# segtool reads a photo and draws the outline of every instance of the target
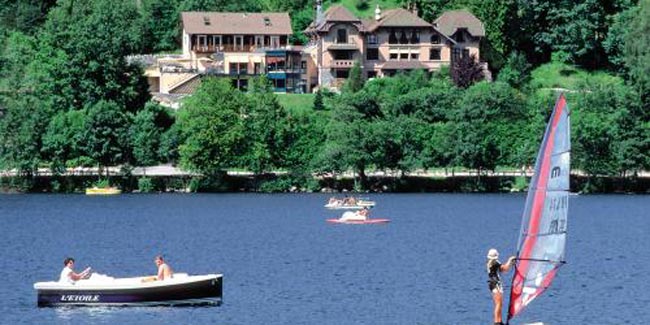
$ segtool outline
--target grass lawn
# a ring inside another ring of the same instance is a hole
[[[541,66],[531,72],[531,85],[534,89],[539,88],[563,88],[571,90],[578,90],[586,88],[586,86],[591,84],[610,85],[623,83],[622,79],[616,76],[601,71],[591,72],[577,68],[573,66],[561,63],[551,62]]]
[[[289,112],[296,112],[308,110],[313,110],[313,103],[315,94],[277,94],[278,102]]]
[[[399,0],[367,0],[368,6],[360,10],[355,6],[360,0],[333,0],[331,1],[327,1],[325,5],[328,7],[331,5],[335,5],[339,4],[344,6],[352,12],[356,17],[363,18],[373,18],[375,8],[378,3],[382,10],[396,8],[400,7]]]

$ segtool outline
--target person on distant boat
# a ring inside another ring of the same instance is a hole
[[[335,198],[337,197],[331,197],[328,202],[328,204],[333,205],[340,205],[341,203],[341,201],[337,199]]]
[[[500,274],[502,272],[508,272],[510,268],[514,263],[516,256],[511,256],[505,264],[501,264],[498,260],[499,254],[496,249],[493,248],[488,251],[487,258],[488,259],[487,264],[488,282],[490,291],[491,291],[494,303],[494,325],[503,325],[502,318],[503,290]]]
[[[171,268],[164,260],[163,256],[158,254],[155,258],[155,264],[157,265],[158,269],[157,280],[164,280],[173,278],[173,272]]]
[[[363,217],[364,220],[367,220],[369,216],[370,212],[368,208],[366,207],[365,207],[362,209],[357,211],[356,214],[361,217]]]
[[[347,204],[350,205],[356,205],[357,203],[357,201],[355,197],[352,196],[348,198],[348,200]]]
[[[59,282],[67,282],[73,284],[77,281],[82,279],[86,279],[90,276],[91,268],[87,267],[85,270],[80,273],[74,272],[74,265],[75,261],[72,257],[67,257],[64,261],[64,267],[60,274]]]

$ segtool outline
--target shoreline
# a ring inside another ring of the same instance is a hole
[[[115,175],[110,177],[110,185],[118,188],[124,193],[251,193],[420,193],[496,193],[525,192],[531,176],[514,175],[503,173],[479,176],[455,173],[455,175],[415,175],[396,176],[390,175],[368,176],[364,188],[360,188],[356,178],[345,176],[300,177],[288,174],[264,174],[256,175],[236,172],[216,177],[207,177],[196,175]],[[98,175],[78,175],[56,176],[42,175],[27,177],[1,175],[0,180],[0,194],[37,193],[84,193],[86,188],[92,187],[98,179]],[[595,193],[604,194],[643,194],[650,193],[650,176],[626,177],[590,177],[579,175],[571,175],[571,192],[583,194]]]

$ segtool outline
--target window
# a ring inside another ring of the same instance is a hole
[[[459,29],[454,35],[454,39],[458,42],[465,42],[464,31],[465,30]]]
[[[398,58],[398,53],[390,53],[390,57],[389,55],[390,60],[397,60]]]
[[[435,33],[431,36],[430,41],[430,43],[433,44],[440,44],[440,35]]]
[[[343,44],[344,44],[348,43],[347,36],[347,30],[345,29],[338,29],[337,32],[337,38],[336,43]]]
[[[431,48],[429,52],[429,60],[441,60],[441,50],[437,48]]]
[[[419,54],[417,53],[411,53],[410,56],[411,60],[419,60]]]
[[[367,55],[366,59],[370,61],[378,60],[379,58],[379,50],[377,49],[370,48],[368,49],[367,50]]]
[[[303,70],[307,68],[307,61],[303,61],[305,60],[301,61],[301,69],[303,69]]]
[[[377,74],[377,71],[368,71],[367,74],[367,78],[369,79],[376,78]]]
[[[271,47],[274,48],[278,48],[280,45],[280,40],[279,36],[271,36],[270,40],[271,42]]]
[[[406,31],[402,31],[399,39],[399,43],[402,44],[408,44],[409,42]]]
[[[462,50],[457,48],[454,48],[452,54],[452,59],[455,60],[460,59],[462,54]]]
[[[393,29],[390,33],[389,38],[389,44],[397,44],[398,42],[398,40],[396,34],[394,30]]]
[[[377,44],[378,42],[377,35],[375,34],[370,34],[367,36],[367,40],[368,44]]]
[[[463,57],[469,57],[470,55],[469,49],[463,49]]]
[[[419,34],[416,30],[413,30],[411,34],[410,40],[410,44],[418,44],[420,43],[420,39]]]
[[[400,60],[407,60],[408,58],[408,53],[400,53]]]
[[[335,70],[335,77],[338,78],[343,78],[347,79],[349,76],[349,70]]]
[[[336,60],[352,60],[353,58],[353,53],[349,51],[332,51],[333,59]]]
[[[230,63],[229,66],[229,74],[238,74],[238,64],[236,63]]]

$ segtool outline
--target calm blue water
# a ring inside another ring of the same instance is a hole
[[[379,203],[372,216],[392,218],[388,225],[331,225],[323,221],[338,215],[322,208],[328,196],[316,194],[267,195],[259,194],[125,195],[110,197],[88,197],[81,195],[0,195],[0,249],[3,265],[0,269],[1,286],[0,323],[162,323],[237,324],[490,324],[492,303],[487,287],[484,268],[486,249],[495,246],[505,257],[514,251],[524,202],[524,195],[400,194],[368,195]],[[570,202],[568,264],[561,269],[551,289],[531,305],[517,321],[542,321],[553,324],[650,324],[650,257],[648,253],[650,224],[650,196],[606,196],[572,196]],[[153,255],[164,252],[174,270],[193,274],[224,273],[224,303],[221,307],[179,308],[37,308],[33,282],[57,279],[64,257],[70,255],[76,258],[78,271],[89,265],[98,272],[117,277],[135,276],[154,273]]]

